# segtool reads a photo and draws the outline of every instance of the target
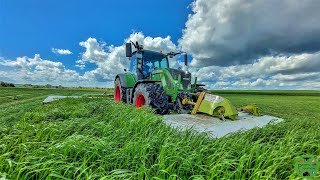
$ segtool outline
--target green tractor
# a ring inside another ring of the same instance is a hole
[[[203,85],[197,83],[197,79],[196,77],[192,83],[190,72],[179,69],[170,68],[169,62],[169,58],[179,55],[184,57],[184,64],[187,70],[188,62],[188,55],[184,52],[175,52],[165,53],[147,50],[144,50],[142,45],[137,42],[133,44],[132,40],[131,43],[126,43],[126,57],[128,57],[130,61],[130,68],[128,72],[125,68],[125,73],[123,73],[116,75],[114,83],[114,97],[115,101],[132,104],[138,108],[143,106],[147,106],[155,110],[156,113],[161,114],[168,114],[173,111],[179,113],[188,113],[195,114],[199,112],[215,116],[217,116],[222,119],[227,118],[234,120],[237,119],[238,113],[235,107],[225,98],[207,93]],[[134,51],[132,51],[132,47],[134,47]]]

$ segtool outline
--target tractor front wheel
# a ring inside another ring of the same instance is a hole
[[[150,107],[150,108],[154,109],[156,113],[161,114],[168,114],[170,110],[169,105],[169,98],[162,87],[160,85],[156,84],[140,84],[135,88],[133,100],[133,104],[138,108],[144,106]]]
[[[197,86],[194,91],[195,93],[202,92],[207,92],[208,90],[200,86]]]

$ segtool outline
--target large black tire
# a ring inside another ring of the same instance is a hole
[[[122,87],[121,82],[119,78],[116,78],[115,82],[114,83],[114,100],[118,102],[122,102],[126,103],[126,88]]]
[[[200,86],[197,86],[194,91],[194,93],[203,92],[207,92],[207,89],[204,88]]]
[[[167,114],[170,112],[169,99],[168,95],[166,94],[164,90],[160,85],[156,84],[139,84],[135,89],[133,99],[133,104],[137,107],[147,106],[155,110],[156,113],[159,114],[164,115],[162,114]]]

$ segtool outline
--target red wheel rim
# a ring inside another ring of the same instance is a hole
[[[120,88],[118,85],[115,90],[114,98],[116,102],[120,102],[121,100]]]
[[[136,100],[136,107],[143,107],[141,106],[145,105],[145,98],[143,94],[139,94]]]

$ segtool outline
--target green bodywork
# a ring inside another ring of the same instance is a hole
[[[123,75],[125,79],[126,87],[130,88],[134,87],[135,83],[136,83],[137,79],[136,75],[129,72],[127,73],[121,74]]]
[[[179,91],[193,92],[195,86],[193,85],[187,88],[188,89],[183,89],[181,86],[181,75],[178,75],[178,79],[176,80],[175,80],[167,69],[163,68],[157,68],[152,72],[151,79],[154,80],[161,81],[161,86],[163,87],[167,94],[172,96],[173,103],[175,101],[176,101],[177,96]],[[171,83],[171,88],[170,86]]]
[[[172,96],[172,101],[175,102],[177,98],[179,90],[180,91],[193,92],[196,86],[196,79],[195,81],[189,88],[185,89],[184,90],[181,86],[181,77],[179,74],[177,80],[174,79],[170,73],[166,68],[155,68],[155,69],[151,74],[151,79],[149,80],[160,81],[155,83],[160,84],[168,95]],[[137,82],[137,76],[130,72],[126,72],[128,73],[118,74],[118,76],[122,76],[125,79],[122,85],[128,88],[133,88]],[[170,86],[171,83],[171,88]]]
[[[157,52],[144,50],[144,53],[136,53],[135,57],[132,57],[130,64],[130,71],[122,74],[118,74],[116,78],[120,78],[121,86],[129,90],[129,94],[127,94],[127,99],[132,99],[135,88],[139,83],[151,83],[160,84],[163,88],[166,94],[170,96],[170,103],[176,103],[180,92],[184,95],[192,92],[191,96],[187,96],[182,99],[178,100],[181,108],[182,108],[182,101],[187,104],[194,106],[191,114],[195,114],[198,112],[204,113],[224,119],[224,117],[234,120],[238,119],[238,114],[236,108],[227,99],[202,92],[198,95],[197,102],[192,102],[195,100],[189,97],[196,97],[195,90],[197,87],[197,79],[196,77],[193,83],[191,80],[191,73],[177,69],[170,68],[168,59],[168,55],[166,56],[163,54]]]

